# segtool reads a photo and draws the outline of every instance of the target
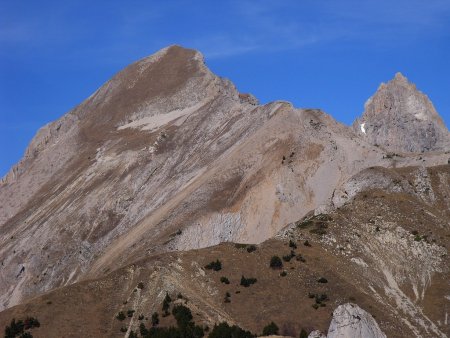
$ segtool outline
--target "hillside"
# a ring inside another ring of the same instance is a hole
[[[444,337],[450,333],[445,320],[450,307],[446,298],[450,268],[446,248],[449,244],[450,187],[446,184],[450,179],[450,166],[440,166],[425,170],[427,189],[422,189],[424,171],[417,167],[398,169],[371,168],[367,170],[366,177],[383,177],[390,182],[388,190],[375,186],[363,189],[332,213],[308,217],[288,226],[274,238],[255,246],[227,243],[204,249],[155,255],[110,273],[98,279],[77,283],[56,290],[0,313],[0,325],[6,325],[12,317],[19,318],[30,315],[40,318],[41,327],[33,331],[34,337],[79,337],[82,332],[85,337],[122,337],[121,326],[137,331],[140,322],[149,327],[151,314],[156,311],[162,319],[160,325],[173,325],[172,316],[163,318],[161,308],[166,292],[175,300],[180,293],[194,315],[195,323],[212,328],[215,322],[226,321],[256,333],[261,333],[264,326],[273,321],[280,327],[280,334],[297,337],[301,329],[327,331],[333,309],[347,302],[355,303],[373,315],[383,332],[389,337],[422,336]],[[292,250],[295,255],[279,269],[269,268],[271,256],[290,256]],[[241,276],[257,278],[257,282],[249,287],[240,286]],[[207,264],[218,259],[222,264],[222,269],[218,271],[204,269]],[[116,319],[117,312],[135,310],[133,316],[122,321]],[[326,295],[326,300],[315,302],[316,295]],[[224,302],[226,291],[230,294],[230,303]],[[227,285],[219,280],[224,276],[231,282]],[[326,278],[327,283],[317,282],[322,277]],[[142,313],[144,320],[137,319]],[[306,240],[311,246],[304,246]]]

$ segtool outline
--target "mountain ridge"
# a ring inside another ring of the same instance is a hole
[[[378,144],[371,138],[370,101],[367,110],[367,135],[361,135],[361,124],[358,119],[352,127],[347,127],[320,110],[296,108],[282,100],[259,106],[253,95],[240,93],[230,81],[216,76],[205,65],[201,53],[177,46],[170,46],[125,68],[69,113],[42,128],[30,144],[23,160],[4,177],[0,185],[0,309],[6,309],[37,295],[84,281],[101,278],[111,272],[155,254],[206,248],[225,242],[263,243],[306,215],[334,212],[368,188],[400,191],[396,179],[380,171],[370,172],[371,167],[399,168],[410,167],[428,168],[448,163],[448,153],[439,143],[445,145],[447,134],[437,132],[431,135],[432,151],[412,152],[405,148],[399,151],[390,144]],[[416,187],[402,182],[406,193],[431,189],[426,173],[420,170]],[[397,138],[397,144],[415,144],[406,137]],[[403,75],[393,79],[410,88]],[[402,107],[404,93],[401,88],[398,103]],[[389,84],[380,86],[381,90],[390,89]],[[430,197],[426,202],[432,204],[436,201]],[[441,174],[445,186],[446,174]]]

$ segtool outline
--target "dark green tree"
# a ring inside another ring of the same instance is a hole
[[[121,321],[125,320],[126,316],[125,315],[121,310],[116,316],[116,320],[117,319]]]
[[[152,315],[151,319],[152,325],[153,326],[157,326],[159,323],[159,316],[157,312],[154,312]]]
[[[255,335],[248,331],[246,331],[235,325],[231,327],[226,322],[222,322],[221,324],[215,325],[210,334],[208,337],[211,338],[251,338],[256,337]]]
[[[282,260],[277,256],[273,256],[270,261],[270,267],[273,269],[281,269],[283,266]]]
[[[218,259],[214,262],[215,261],[211,262],[205,266],[205,269],[211,270],[218,271],[222,269],[222,264]]]
[[[263,329],[263,336],[278,335],[279,333],[279,329],[277,325],[272,321],[270,324],[266,325]]]
[[[305,329],[302,328],[300,333],[299,338],[308,338],[308,334],[305,330]]]

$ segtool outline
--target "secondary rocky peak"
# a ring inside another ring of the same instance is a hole
[[[355,121],[353,127],[356,132],[370,143],[382,146],[390,151],[405,152],[420,152],[444,149],[450,142],[450,137],[447,128],[428,97],[417,89],[404,75],[398,72],[392,80],[387,83],[382,83],[375,94],[366,102],[363,116]]]

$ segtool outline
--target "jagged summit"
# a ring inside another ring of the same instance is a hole
[[[450,142],[449,133],[442,119],[436,111],[432,103],[426,95],[421,92],[399,71],[392,80],[387,83],[382,83],[375,94],[365,103],[365,110],[362,116],[354,122],[353,127],[356,132],[370,143],[382,146],[388,150],[400,152],[419,152],[444,149]]]
[[[409,83],[408,79],[400,72],[397,72],[394,77],[392,81],[402,82],[405,83]]]

